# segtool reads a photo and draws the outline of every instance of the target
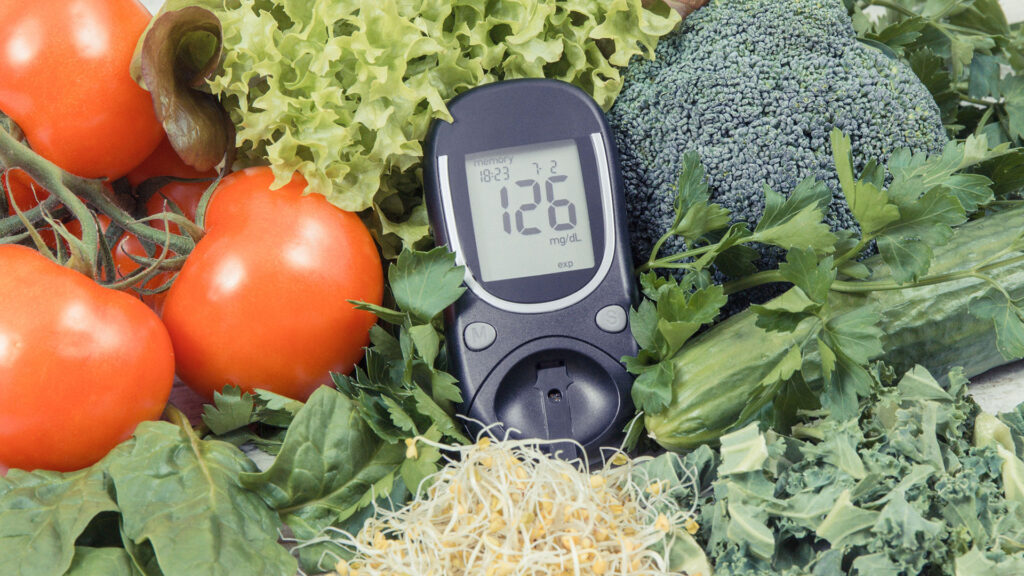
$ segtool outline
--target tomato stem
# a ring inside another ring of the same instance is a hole
[[[8,168],[18,167],[25,171],[30,177],[51,193],[52,203],[40,205],[38,212],[30,211],[31,217],[42,219],[45,210],[52,207],[58,202],[67,208],[82,225],[82,236],[80,241],[74,238],[67,238],[69,244],[76,245],[80,251],[79,255],[93,271],[97,270],[99,246],[99,226],[86,203],[109,217],[114,224],[143,240],[168,249],[178,255],[186,256],[196,244],[190,236],[168,233],[137,220],[109,196],[103,181],[86,179],[64,171],[51,162],[37,154],[6,130],[0,128],[0,166]],[[9,227],[13,233],[24,228],[6,218],[0,221],[0,236]]]
[[[32,225],[36,225],[44,223],[46,213],[59,218],[61,209],[58,199],[51,196],[45,199],[38,205],[28,210],[23,211],[22,214]],[[6,217],[0,218],[0,238],[5,238],[9,236],[25,232],[26,228],[21,218],[16,214]]]

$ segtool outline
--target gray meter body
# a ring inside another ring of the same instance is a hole
[[[424,170],[427,206],[436,242],[447,246],[465,268],[466,291],[445,315],[449,369],[459,380],[463,398],[460,411],[474,421],[515,430],[512,437],[573,438],[593,457],[602,446],[616,446],[633,409],[630,397],[632,379],[619,361],[623,355],[636,355],[636,345],[628,328],[628,311],[636,298],[621,183],[614,143],[601,110],[587,94],[569,84],[552,80],[512,80],[475,88],[452,100],[449,107],[454,122],[434,121],[427,137]],[[549,449],[571,459],[580,455],[572,443],[560,443]]]

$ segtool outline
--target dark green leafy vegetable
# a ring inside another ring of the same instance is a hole
[[[683,252],[661,256],[656,250],[640,268],[645,301],[633,312],[631,328],[642,349],[637,357],[625,359],[628,370],[639,375],[632,395],[655,441],[668,448],[691,448],[754,419],[765,406],[780,408],[771,416],[776,423],[791,420],[797,408],[825,407],[839,417],[854,415],[860,398],[870,391],[867,363],[881,357],[905,370],[917,361],[948,370],[949,351],[905,344],[901,339],[915,340],[914,299],[949,307],[949,322],[975,330],[959,339],[960,351],[989,344],[993,328],[1006,359],[1019,358],[1018,336],[1024,334],[1024,315],[1017,306],[1018,286],[1014,272],[1021,261],[1022,236],[1008,220],[1002,231],[958,237],[953,249],[954,229],[966,229],[968,207],[975,209],[994,203],[993,182],[973,169],[1017,152],[1005,144],[990,149],[984,136],[948,144],[941,154],[927,155],[895,150],[887,167],[870,165],[861,175],[854,175],[849,139],[834,130],[831,139],[838,180],[861,231],[833,234],[822,225],[829,195],[822,185],[805,180],[786,199],[766,189],[764,218],[753,231],[744,224],[729,225],[722,207],[709,203],[698,160],[693,153],[685,158],[677,199],[676,225],[654,245],[659,248],[687,221],[686,231],[704,230]],[[723,285],[710,284],[710,269],[726,253],[759,242],[789,251],[777,269],[751,273]],[[699,327],[713,324],[725,298],[706,295],[727,295],[767,283],[791,284],[790,291],[697,335]],[[961,359],[973,374],[992,366],[991,352],[980,351],[974,359]],[[977,228],[1008,217],[993,212],[970,223]],[[871,260],[858,261],[870,245],[877,244],[880,254]],[[680,280],[660,278],[650,272],[662,268],[680,275]],[[952,287],[925,293],[913,290],[945,283]],[[784,397],[816,390],[810,401]],[[693,299],[703,305],[698,315],[684,305]],[[975,285],[974,292],[954,292]],[[942,340],[941,348],[958,350]]]
[[[280,452],[271,467],[262,473],[241,475],[242,483],[260,495],[282,518],[297,538],[313,538],[325,528],[342,522],[360,508],[369,505],[375,497],[386,497],[392,486],[399,467],[405,457],[405,445],[380,439],[363,421],[352,400],[335,390],[325,387],[315,391],[290,426]],[[304,563],[313,562],[314,567],[319,558],[303,558]]]
[[[72,564],[64,576],[134,576],[139,573],[133,568],[131,558],[125,550],[117,548],[96,548],[75,546]]]
[[[860,414],[849,419],[815,413],[804,414],[790,434],[783,435],[751,425],[723,437],[718,452],[703,447],[677,461],[670,453],[648,464],[650,474],[670,480],[685,474],[698,479],[699,489],[679,496],[681,506],[699,505],[702,513],[698,538],[714,562],[716,574],[743,576],[859,576],[1015,574],[1024,561],[1019,539],[1024,526],[1024,494],[1011,493],[997,439],[1021,440],[1017,432],[995,435],[981,424],[985,415],[967,395],[966,380],[958,370],[951,373],[943,386],[921,367],[913,368],[895,383],[891,372],[877,365],[870,370],[870,393],[859,402]]]
[[[389,284],[399,311],[364,303],[359,306],[376,314],[394,329],[390,332],[379,326],[371,330],[371,347],[367,349],[365,367],[357,367],[353,376],[334,376],[337,387],[355,400],[360,414],[379,437],[395,442],[423,434],[433,427],[448,439],[463,443],[468,441],[462,431],[462,426],[453,419],[454,404],[462,400],[454,377],[444,371],[443,336],[440,313],[463,293],[462,281],[464,269],[454,265],[454,255],[441,246],[428,252],[404,251],[388,271]]]
[[[243,573],[294,576],[297,562],[277,540],[281,524],[277,514],[255,493],[242,487],[239,476],[256,468],[242,452],[224,442],[200,439],[181,417],[177,425],[166,422],[147,422],[140,425],[134,437],[121,445],[93,467],[71,473],[9,471],[5,478],[0,478],[0,552],[4,569],[20,575],[58,575],[69,573],[77,576],[131,574],[228,574]]]
[[[146,422],[140,425],[133,443],[123,447],[122,456],[110,462],[109,472],[123,519],[123,534],[136,544],[149,543],[164,575],[225,574],[289,574],[295,571],[295,560],[277,541],[281,522],[256,494],[245,489],[239,480],[243,473],[255,470],[255,466],[245,455],[229,444],[213,440],[199,440],[190,428],[162,422]]]
[[[993,144],[1009,142],[1017,146],[1024,144],[1024,34],[1019,26],[1010,26],[998,0],[949,1],[889,0],[847,0],[854,26],[862,40],[909,64],[934,97],[942,113],[943,120],[952,135],[961,138],[974,134],[985,134]],[[870,6],[884,9],[881,18],[866,12]]]
[[[67,474],[42,471],[28,472],[13,470],[0,480],[0,554],[5,570],[24,576],[62,574],[70,568],[75,553],[74,544],[94,518],[102,512],[117,511],[117,505],[107,490],[102,470],[87,469],[83,471]]]

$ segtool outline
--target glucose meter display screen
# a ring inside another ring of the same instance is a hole
[[[517,147],[492,150],[466,155],[466,167],[470,205],[482,281],[495,281],[529,277],[590,268],[594,266],[594,249],[579,153],[576,143],[570,139]]]

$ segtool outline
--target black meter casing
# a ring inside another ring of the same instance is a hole
[[[589,458],[598,457],[601,447],[619,447],[623,429],[634,412],[630,396],[632,381],[619,359],[638,352],[628,326],[628,311],[637,298],[630,252],[621,179],[614,141],[602,111],[585,92],[565,82],[525,78],[476,87],[448,103],[453,122],[434,121],[426,139],[424,175],[428,213],[436,242],[447,246],[465,268],[466,292],[445,312],[448,368],[459,381],[463,398],[459,411],[467,417],[469,431],[474,434],[480,425],[498,425],[491,432],[526,438],[573,439],[583,446]],[[578,152],[594,256],[592,268],[488,281],[482,277],[476,226],[486,226],[480,233],[504,234],[500,221],[473,222],[466,156],[571,139]],[[582,456],[574,443],[549,444],[547,449],[567,459]]]

